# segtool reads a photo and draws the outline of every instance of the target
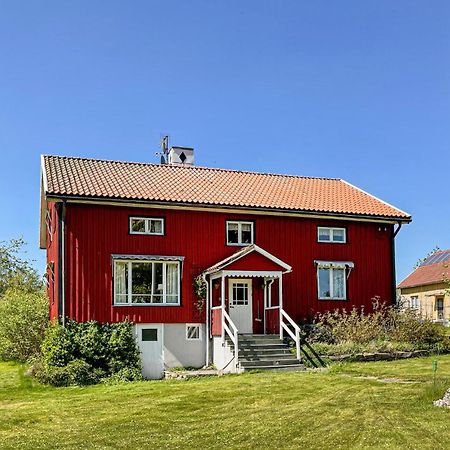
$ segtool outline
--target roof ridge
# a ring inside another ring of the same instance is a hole
[[[239,173],[244,173],[254,175],[274,176],[278,177],[295,178],[319,180],[340,181],[340,182],[345,181],[339,178],[312,176],[285,174],[270,172],[260,172],[256,171],[209,167],[196,165],[190,166],[163,164],[144,162],[131,161],[97,158],[70,156],[43,154],[44,159],[45,158],[74,159],[74,160],[89,161],[105,162],[109,163],[122,164],[158,167],[165,166],[177,169],[192,170],[199,169],[204,170],[228,172]]]

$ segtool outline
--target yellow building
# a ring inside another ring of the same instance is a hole
[[[416,269],[398,285],[403,306],[417,310],[421,316],[443,324],[449,326],[450,322],[450,250],[438,252],[429,257]]]

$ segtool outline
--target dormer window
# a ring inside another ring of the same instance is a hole
[[[249,245],[253,244],[254,240],[254,222],[234,221],[226,221],[226,227],[227,245],[242,246]]]
[[[164,218],[134,217],[130,217],[129,222],[129,230],[130,234],[149,235],[164,235]]]

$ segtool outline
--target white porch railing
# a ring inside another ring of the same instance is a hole
[[[233,343],[234,349],[234,357],[235,369],[238,370],[238,358],[239,354],[238,343],[238,330],[236,326],[229,315],[223,307],[222,310],[221,319],[222,329],[222,343],[225,344],[225,333],[228,334]]]
[[[301,341],[300,339],[301,329],[286,312],[280,307],[280,338],[283,339],[283,330],[287,332],[291,338],[295,341],[297,358],[299,360],[301,360]],[[295,330],[293,332],[285,322],[285,319],[291,327]]]
[[[225,366],[227,366],[234,360],[236,371],[238,368],[238,359],[239,355],[238,346],[238,330],[236,326],[229,315],[226,311],[222,306],[211,307],[211,311],[220,311],[221,333],[221,337],[222,345],[225,346],[226,334],[230,337],[234,347],[233,352],[234,353],[233,357]]]

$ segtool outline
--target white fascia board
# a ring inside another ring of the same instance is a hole
[[[240,277],[244,278],[253,277],[262,277],[281,278],[283,272],[279,271],[238,271],[240,270],[232,271],[226,271],[226,270],[222,272],[224,276]]]

